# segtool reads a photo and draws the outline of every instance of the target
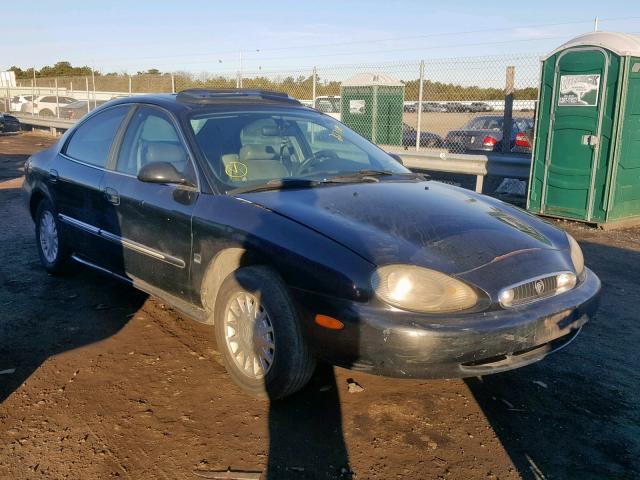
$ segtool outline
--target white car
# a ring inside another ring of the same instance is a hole
[[[22,111],[22,105],[28,103],[32,100],[33,96],[31,95],[17,95],[11,98],[10,105],[10,111],[14,112],[18,112]]]
[[[77,100],[73,97],[49,95],[36,96],[35,101],[29,101],[21,105],[21,112],[34,113],[41,116],[57,116],[58,107],[69,105]]]

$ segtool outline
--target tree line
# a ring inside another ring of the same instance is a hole
[[[37,70],[13,66],[8,69],[14,72],[17,80],[28,81],[34,78],[39,79],[58,77],[82,77],[95,75],[96,90],[113,91],[121,91],[124,84],[123,80],[130,75],[124,73],[92,71],[90,66],[73,66],[69,61],[60,61],[51,66],[45,66]],[[499,100],[504,98],[504,89],[492,87],[466,86],[453,83],[437,82],[425,80],[423,84],[423,100]],[[257,88],[282,91],[299,98],[311,98],[313,90],[313,76],[298,75],[300,76],[277,76],[271,77],[261,76],[243,77],[243,88]],[[190,88],[236,88],[236,77],[206,74],[200,75],[184,72],[177,72],[173,74],[176,90]],[[133,76],[132,91],[136,93],[145,92],[159,92],[168,91],[172,74],[153,68],[145,71],[139,71]],[[340,95],[341,82],[322,78],[316,74],[316,95]],[[417,101],[419,94],[419,79],[404,80],[406,101]],[[537,87],[530,87],[514,90],[514,98],[524,100],[535,100],[537,96]]]

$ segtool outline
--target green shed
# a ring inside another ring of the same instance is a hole
[[[541,78],[535,132],[535,137],[527,203],[528,210],[538,214],[593,223],[606,227],[640,222],[640,36],[609,32],[594,32],[579,36],[561,46],[542,60]]]
[[[341,121],[361,135],[378,144],[389,145],[402,145],[402,133],[404,90],[404,85],[399,81],[386,74],[362,73],[354,76],[342,83],[341,90]]]

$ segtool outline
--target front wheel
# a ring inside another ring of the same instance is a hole
[[[37,246],[41,263],[48,272],[54,274],[64,273],[68,268],[70,264],[70,251],[63,237],[61,236],[60,227],[55,210],[48,200],[42,200],[38,206],[35,217]]]
[[[251,266],[238,269],[227,277],[220,288],[215,304],[214,325],[218,350],[222,353],[226,369],[236,384],[252,395],[277,399],[290,395],[299,390],[308,382],[315,368],[315,361],[303,337],[301,324],[283,281],[275,271],[263,266]]]

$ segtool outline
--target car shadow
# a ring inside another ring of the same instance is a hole
[[[269,402],[269,442],[267,467],[261,478],[268,480],[307,479],[333,479],[348,480],[354,477],[351,467],[343,432],[342,415],[339,391],[333,366],[319,362],[312,377],[306,386],[293,395],[279,399],[269,385],[265,384],[265,389]],[[296,309],[297,315],[303,326],[303,335],[308,336],[309,326],[313,321],[313,313],[308,312],[301,306],[292,301]],[[248,232],[249,236],[256,238],[268,238],[273,228],[264,223],[258,223]],[[314,189],[305,189],[306,204],[313,205],[317,202]],[[262,292],[256,291],[249,285],[243,285],[241,275],[234,276],[242,287],[253,292],[258,299],[262,298]],[[252,263],[251,254],[245,254],[245,258],[240,260],[240,265]],[[282,192],[269,192],[270,195],[281,196]],[[244,246],[249,251],[251,242],[249,240]],[[354,339],[357,351],[358,338]],[[277,351],[273,362],[277,362]]]
[[[599,244],[581,242],[587,263],[602,280],[602,293],[599,313],[587,324],[576,340],[565,349],[533,365],[501,374],[469,379],[465,381],[522,478],[526,480],[567,479],[637,478],[640,473],[640,396],[637,384],[639,361],[637,351],[640,327],[637,321],[637,308],[640,286],[640,252]]]
[[[49,357],[103,340],[117,333],[142,306],[148,296],[116,280],[78,265],[71,265],[69,274],[63,277],[52,276],[46,272],[39,261],[33,223],[21,189],[23,164],[29,155],[0,153],[0,204],[2,208],[3,227],[0,231],[0,329],[0,405],[21,386]]]

